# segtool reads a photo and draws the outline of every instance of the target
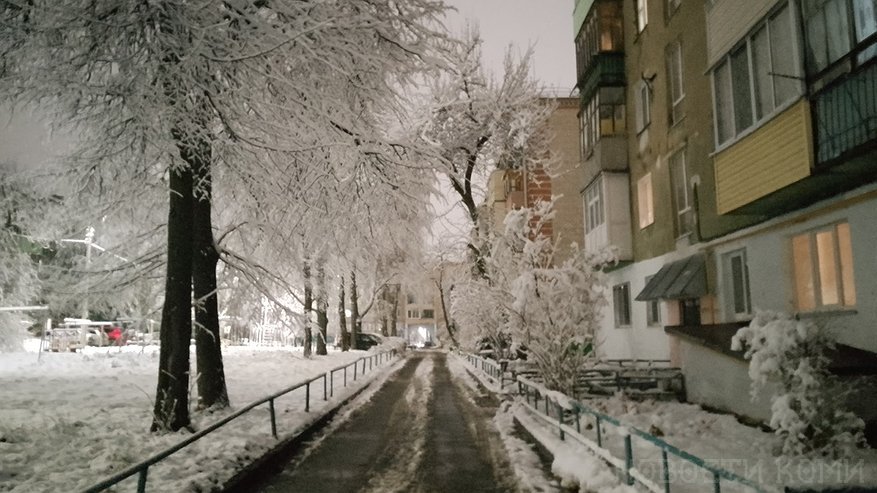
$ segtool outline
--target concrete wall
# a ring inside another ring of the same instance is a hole
[[[754,402],[750,396],[750,380],[748,374],[748,363],[687,341],[682,338],[673,337],[674,343],[678,342],[683,373],[685,381],[687,399],[692,402],[731,412],[761,421],[768,421],[770,417],[770,394],[776,390],[771,383],[758,394]]]
[[[877,223],[874,219],[874,212],[877,208],[877,187],[872,185],[831,200],[819,203],[796,213],[780,217],[732,239],[715,244],[713,248],[716,271],[721,272],[720,261],[722,254],[741,248],[746,248],[753,308],[777,310],[795,313],[793,274],[791,256],[791,237],[822,226],[844,221],[850,223],[857,304],[853,309],[820,312],[802,315],[826,320],[836,332],[839,342],[877,353],[877,260]],[[716,283],[719,300],[725,300],[729,294],[723,291],[723,283]],[[733,321],[733,316],[721,309],[721,321]],[[722,308],[726,303],[718,303]]]
[[[645,285],[645,278],[655,274],[665,262],[671,261],[666,255],[645,261],[635,263],[608,273],[607,280],[607,302],[598,337],[600,355],[604,358],[614,359],[618,358],[645,359],[670,359],[670,341],[662,326],[647,327],[646,303],[633,300]],[[612,298],[612,286],[629,281],[631,290],[631,327],[615,328]],[[662,325],[666,325],[665,321],[671,318],[668,308],[669,304],[661,301]]]

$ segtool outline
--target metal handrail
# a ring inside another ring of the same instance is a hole
[[[103,491],[112,486],[139,473],[137,492],[144,493],[147,480],[148,468],[225,425],[262,404],[269,403],[272,434],[274,438],[278,438],[274,406],[274,400],[302,387],[306,387],[305,412],[310,412],[310,384],[322,378],[324,385],[324,393],[323,400],[328,400],[326,384],[326,379],[338,371],[344,371],[344,386],[346,382],[347,368],[354,366],[354,381],[356,380],[359,363],[363,363],[362,376],[366,371],[366,362],[369,362],[369,369],[373,368],[376,358],[378,366],[382,363],[385,355],[389,355],[387,361],[398,354],[396,348],[362,357],[350,363],[336,367],[322,374],[297,383],[245,406],[239,410],[212,424],[178,443],[85,489],[83,493],[95,493]]]
[[[635,479],[648,488],[653,485],[645,484],[647,480],[633,468],[633,448],[631,442],[631,434],[655,445],[661,449],[663,470],[662,475],[663,491],[670,492],[670,486],[667,453],[671,454],[711,473],[714,479],[714,492],[721,492],[720,477],[738,483],[759,493],[766,493],[766,489],[750,480],[725,469],[711,465],[703,459],[672,445],[653,435],[623,423],[615,418],[599,412],[568,397],[568,406],[562,406],[556,400],[552,401],[549,396],[544,395],[544,387],[522,376],[518,376],[519,394],[524,394],[527,405],[544,415],[553,423],[548,404],[553,403],[557,413],[557,423],[560,430],[560,438],[564,439],[566,433],[581,433],[579,419],[580,414],[588,414],[596,419],[597,446],[602,457],[611,456],[609,450],[603,447],[603,440],[601,422],[605,422],[628,431],[624,435],[625,456],[624,467],[620,467],[618,461],[608,461],[611,465],[623,469],[628,484],[633,484]],[[575,430],[563,423],[563,408],[565,408],[575,413],[576,427]],[[530,404],[530,389],[535,390],[534,403]],[[540,394],[545,403],[544,411],[539,409]],[[581,443],[588,443],[588,439],[582,437]],[[526,394],[523,387],[527,387]]]

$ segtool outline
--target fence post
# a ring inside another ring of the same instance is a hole
[[[335,369],[330,372],[330,397],[334,397],[334,373]]]
[[[576,408],[575,411],[575,416],[576,430],[580,435],[581,433],[580,420],[580,414],[578,408]]]
[[[599,447],[602,447],[602,435],[601,424],[601,420],[599,416],[596,416],[596,423],[597,439],[597,443]]]
[[[662,479],[665,493],[670,493],[670,478],[669,471],[668,456],[666,448],[662,448]]]
[[[309,412],[309,407],[310,387],[310,382],[309,380],[306,384],[306,401],[305,412]]]
[[[275,413],[274,399],[269,399],[269,406],[271,426],[272,436],[275,438],[277,438],[276,420]]]
[[[347,383],[347,367],[346,365],[343,369],[343,385],[346,389]]]
[[[714,477],[714,493],[720,493],[721,491],[720,480],[720,476],[718,472],[714,471],[713,473]]]
[[[355,361],[354,365],[354,369],[353,380],[355,382],[357,377],[358,367],[358,365],[359,361]]]
[[[556,409],[558,414],[559,432],[561,440],[565,440],[565,433],[562,427],[564,423],[563,418],[563,408],[559,403],[555,403]]]
[[[633,467],[633,457],[631,437],[629,430],[626,430],[626,434],[624,438],[625,462],[625,473],[626,481],[628,485],[634,485],[634,480],[631,474],[631,470]]]
[[[141,469],[139,473],[138,478],[137,493],[145,493],[147,479],[148,467],[144,467],[146,468]]]
[[[327,376],[325,373],[323,376],[323,387],[324,401],[328,401],[327,382]]]

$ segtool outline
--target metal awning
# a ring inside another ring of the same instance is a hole
[[[672,299],[699,298],[707,293],[707,287],[705,265],[705,258],[703,254],[696,254],[685,258],[666,264],[648,281],[643,289],[636,297],[636,301],[649,301],[659,299]]]

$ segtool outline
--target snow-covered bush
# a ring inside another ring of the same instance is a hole
[[[741,328],[732,339],[732,350],[745,350],[745,356],[749,361],[749,375],[752,381],[751,391],[754,397],[770,379],[779,383],[779,391],[771,397],[771,416],[770,425],[782,439],[782,451],[784,455],[816,455],[836,458],[848,455],[852,449],[863,443],[863,420],[843,408],[847,392],[841,389],[838,381],[828,371],[829,362],[828,352],[835,347],[834,338],[823,324],[795,319],[787,314],[769,311],[758,311],[748,327]]]
[[[531,208],[523,208],[509,212],[504,222],[505,232],[494,239],[488,262],[488,280],[472,280],[464,286],[459,286],[452,297],[452,312],[468,342],[481,338],[498,339],[504,334],[511,334],[513,343],[526,347],[529,358],[536,364],[548,388],[569,393],[573,390],[576,373],[594,357],[600,306],[605,303],[600,267],[614,260],[608,252],[592,253],[578,251],[560,264],[555,261],[556,244],[541,231],[553,217],[553,202],[542,202]]]

